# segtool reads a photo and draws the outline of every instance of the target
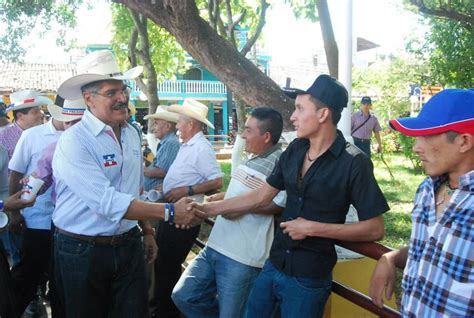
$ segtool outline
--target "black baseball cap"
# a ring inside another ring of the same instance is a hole
[[[347,107],[348,99],[348,93],[346,89],[343,84],[338,81],[334,78],[326,74],[318,76],[314,82],[307,90],[303,90],[294,88],[282,88],[283,92],[289,97],[295,99],[297,95],[305,94],[309,94],[323,103],[332,109],[336,111],[342,112],[342,108]]]
[[[367,104],[371,105],[372,103],[371,98],[367,96],[363,96],[365,97],[362,97],[361,102],[361,104]]]

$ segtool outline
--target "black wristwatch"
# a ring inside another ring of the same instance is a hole
[[[192,185],[188,186],[188,195],[191,196],[195,195],[195,191],[194,193],[192,186],[190,186]]]

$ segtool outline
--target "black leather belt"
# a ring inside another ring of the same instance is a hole
[[[72,233],[61,229],[56,227],[56,232],[60,233],[67,236],[83,241],[90,243],[102,245],[117,245],[121,244],[126,240],[130,238],[139,236],[141,235],[141,231],[138,226],[137,226],[122,234],[110,236],[90,236]]]
[[[369,143],[372,141],[369,139],[364,139],[353,137],[354,141],[356,141],[362,143]]]

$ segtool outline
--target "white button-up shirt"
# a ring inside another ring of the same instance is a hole
[[[122,234],[137,225],[137,221],[122,219],[132,201],[139,196],[143,173],[140,138],[136,129],[124,122],[121,128],[121,146],[111,127],[107,125],[94,116],[90,111],[86,111],[81,121],[66,131],[59,140],[53,159],[53,173],[55,180],[57,197],[56,206],[53,216],[53,223],[59,228],[73,233],[94,236],[100,235],[104,236]]]
[[[21,136],[16,146],[12,157],[9,163],[9,169],[28,176],[36,170],[38,162],[41,158],[44,149],[51,144],[56,142],[63,131],[56,131],[51,119],[48,123],[33,127],[24,131]],[[23,209],[23,215],[27,228],[36,229],[50,229],[51,225],[51,219],[54,208],[54,204],[52,200],[51,188],[37,197],[35,204],[31,207]]]
[[[210,143],[204,136],[202,132],[199,132],[188,141],[182,144],[175,160],[166,174],[163,184],[163,192],[166,193],[175,188],[184,186],[188,186],[202,183],[222,177],[223,175],[217,162],[215,153]]]

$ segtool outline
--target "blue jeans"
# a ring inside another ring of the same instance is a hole
[[[322,279],[305,278],[289,276],[278,270],[274,267],[270,260],[267,260],[260,274],[255,281],[254,285],[249,295],[246,314],[246,317],[272,317],[275,312],[276,305],[279,305],[281,318],[306,317],[322,317],[324,312],[325,305],[331,291],[332,276]],[[317,270],[317,264],[315,264],[315,270]]]
[[[369,142],[362,142],[355,140],[354,141],[354,145],[364,152],[364,154],[365,152],[370,159],[371,157],[371,143]]]
[[[11,266],[17,265],[20,260],[20,252],[22,237],[22,235],[17,233],[12,232],[8,230],[4,232],[0,233],[0,238],[3,243],[6,252],[8,256],[9,262]]]
[[[148,316],[147,299],[147,290],[145,277],[144,252],[140,233],[138,229],[134,229],[131,235],[118,244],[110,245],[105,245],[88,242],[74,238],[58,232],[54,234],[55,279],[57,284],[58,293],[62,296],[67,318],[96,318],[111,317],[142,318]]]
[[[194,318],[203,317],[242,317],[243,315],[249,291],[255,279],[260,271],[260,268],[245,265],[225,256],[206,246],[187,268],[176,285],[173,291],[172,298],[176,305],[185,316]]]

